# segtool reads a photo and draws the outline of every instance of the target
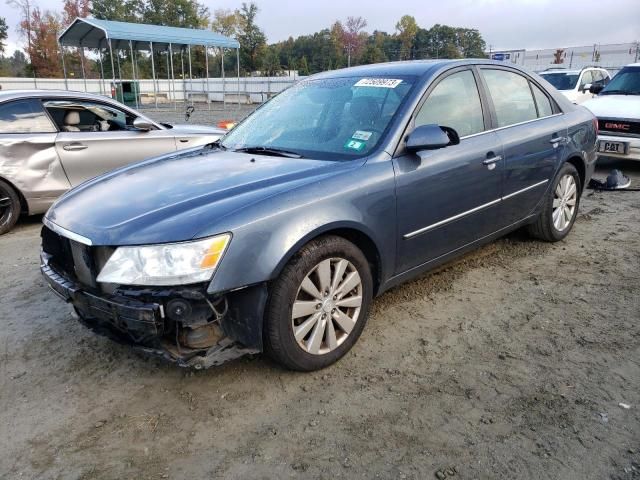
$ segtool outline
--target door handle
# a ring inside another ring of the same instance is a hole
[[[554,144],[561,143],[559,142],[563,142],[567,139],[565,137],[559,136],[554,136],[556,137],[552,137],[549,141],[549,143]]]
[[[502,160],[502,156],[498,155],[491,157],[484,160],[483,161],[482,163],[487,166],[492,165]]]
[[[63,146],[64,151],[74,151],[83,150],[87,148],[88,148],[87,145],[76,143],[72,144],[68,144]]]
[[[180,138],[179,141],[181,143],[185,143],[189,142],[189,139],[184,138]]]

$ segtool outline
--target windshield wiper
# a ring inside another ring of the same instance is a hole
[[[303,156],[295,152],[276,148],[260,146],[248,146],[234,149],[233,152],[251,153],[264,155],[268,155],[284,157],[291,158],[303,158]]]

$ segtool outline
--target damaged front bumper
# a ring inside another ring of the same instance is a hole
[[[267,296],[266,285],[255,285],[222,295],[209,295],[204,285],[157,288],[118,287],[109,293],[88,288],[62,274],[51,264],[49,255],[43,252],[41,256],[41,271],[50,288],[65,301],[72,304],[80,321],[96,333],[106,336],[117,342],[129,345],[142,352],[163,358],[180,366],[200,369],[218,365],[247,354],[262,352],[262,317]]]

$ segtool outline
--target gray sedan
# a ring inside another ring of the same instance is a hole
[[[89,179],[121,166],[173,151],[205,145],[218,139],[225,131],[219,128],[193,125],[171,125],[157,123],[138,112],[106,97],[78,92],[42,90],[10,91],[0,93],[0,235],[6,233],[13,227],[21,213],[36,214],[45,212],[55,199],[68,190]]]

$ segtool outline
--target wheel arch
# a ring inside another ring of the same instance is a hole
[[[21,209],[21,213],[29,213],[29,206],[25,196],[15,185],[15,184],[5,177],[0,175],[0,180],[6,183],[11,187],[18,197],[20,202]]]
[[[581,184],[580,186],[582,192],[586,187],[585,183],[586,179],[586,167],[584,159],[577,155],[573,155],[568,158],[565,162],[571,164],[575,167],[578,172],[580,179]]]
[[[333,224],[325,225],[308,233],[296,242],[281,259],[274,270],[272,275],[272,279],[277,278],[285,266],[306,244],[323,236],[334,235],[344,238],[352,243],[361,250],[367,259],[371,269],[374,291],[374,297],[377,293],[380,286],[383,282],[383,263],[381,259],[380,249],[373,237],[374,236],[359,224],[348,222],[338,222]]]

